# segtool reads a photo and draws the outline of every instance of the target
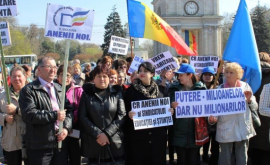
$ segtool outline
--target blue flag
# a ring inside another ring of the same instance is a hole
[[[259,55],[256,42],[252,24],[249,12],[247,7],[246,0],[241,0],[239,5],[235,19],[232,28],[226,47],[223,55],[223,59],[232,62],[236,62],[240,64],[244,70],[244,75],[242,80],[247,82],[251,87],[254,94],[259,88],[261,84],[262,77],[260,64]]]

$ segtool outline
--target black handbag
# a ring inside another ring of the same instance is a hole
[[[250,109],[253,123],[253,127],[256,128],[260,127],[261,126],[261,122],[259,117],[258,112]]]

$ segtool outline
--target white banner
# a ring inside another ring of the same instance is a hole
[[[94,10],[85,9],[73,7],[59,5],[53,4],[48,4],[47,9],[47,14],[45,32],[45,37],[49,37],[66,39],[79,40],[86,41],[90,41],[91,37],[93,24],[94,16]]]
[[[138,70],[139,65],[143,62],[145,61],[140,57],[135,55],[132,62],[128,71],[128,73],[132,74],[133,72]]]
[[[0,0],[0,17],[6,17],[13,16],[17,16],[17,9],[16,0]]]
[[[128,52],[129,40],[125,38],[117,37],[119,36],[113,36],[112,34],[110,44],[108,52],[111,53],[119,54],[123,55],[127,55]]]
[[[145,129],[159,127],[173,125],[173,121],[171,113],[169,110],[170,106],[170,101],[169,97],[164,97],[166,98],[153,99],[136,101],[132,101],[131,104],[132,110],[137,114],[133,117],[133,121],[135,130]]]
[[[2,45],[5,46],[11,45],[11,40],[9,27],[9,23],[7,22],[0,22],[0,29],[1,35]]]
[[[190,63],[193,67],[194,66],[196,74],[201,74],[203,69],[208,66],[214,68],[215,72],[217,72],[218,65],[219,59],[219,57],[217,56],[191,56],[190,59]]]
[[[148,60],[146,60],[150,62],[155,66],[156,72],[156,74],[160,75],[164,69],[165,70],[176,69],[178,66],[174,59],[173,58],[173,57],[169,51],[165,52],[164,52],[155,56]]]
[[[197,117],[216,116],[229,115],[234,114],[245,113],[246,109],[246,105],[245,96],[243,92],[242,88],[223,88],[221,89],[204,90],[192,91],[187,91],[175,92],[175,101],[179,103],[178,107],[175,110],[176,118],[184,118]]]

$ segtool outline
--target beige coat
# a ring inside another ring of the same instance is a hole
[[[6,110],[7,101],[6,96],[6,92],[4,92],[0,94],[0,123],[3,127],[2,133],[1,144],[2,148],[6,151],[11,151],[20,150],[22,147],[22,134],[25,134],[26,127],[25,124],[22,119],[21,115],[21,111],[19,108],[18,114],[14,115],[14,120],[13,124],[8,124],[10,123],[5,122],[5,116],[7,115]],[[16,98],[12,93],[11,95],[11,104],[12,102],[15,106],[19,106],[18,100]]]
[[[234,142],[239,141],[246,140],[256,135],[256,133],[253,127],[253,122],[251,117],[251,113],[250,109],[255,110],[257,111],[258,107],[258,105],[256,101],[255,96],[251,96],[251,104],[246,103],[246,112],[244,113],[231,115],[221,116],[218,117],[216,135],[216,141],[220,142],[221,143]],[[241,88],[243,88],[243,91],[252,91],[249,85],[245,82],[241,82]]]

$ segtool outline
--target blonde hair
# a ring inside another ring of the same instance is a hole
[[[79,64],[75,64],[74,63],[73,68],[79,68],[81,71],[81,66]]]
[[[227,63],[225,67],[225,73],[228,71],[234,71],[237,75],[237,77],[240,81],[242,79],[244,72],[244,71],[240,65],[237,63],[233,62],[231,63]]]

